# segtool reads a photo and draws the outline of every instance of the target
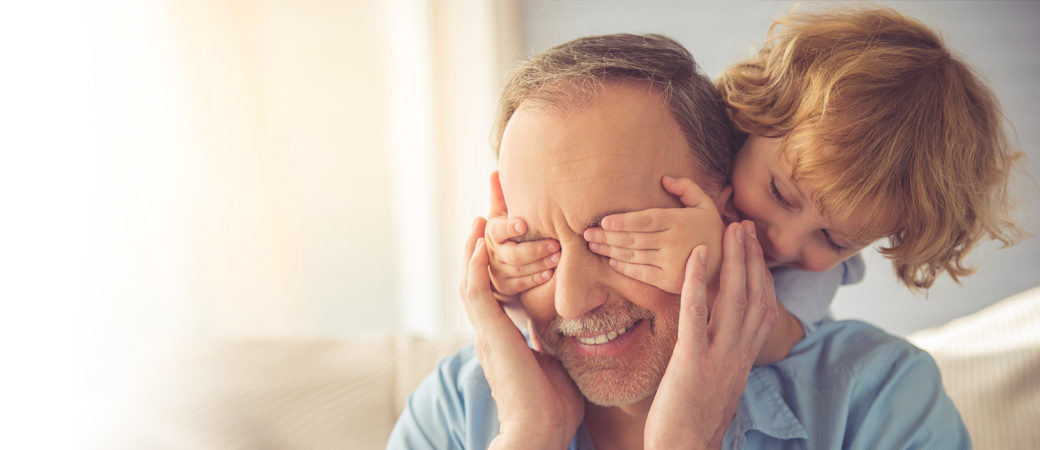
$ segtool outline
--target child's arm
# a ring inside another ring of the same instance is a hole
[[[658,208],[608,216],[603,219],[600,228],[589,228],[584,235],[592,251],[611,258],[611,267],[623,274],[671,293],[681,292],[686,261],[692,249],[710,239],[705,239],[704,231],[719,228],[711,223],[721,221],[713,202],[692,180],[665,177],[661,183],[668,192],[679,197],[686,208]],[[786,357],[790,351],[804,336],[804,331],[799,321],[778,302],[778,320],[756,361],[756,365],[772,364]]]
[[[776,302],[778,317],[774,327],[755,361],[755,365],[766,365],[775,363],[787,357],[793,347],[804,338],[805,334],[802,326],[798,319],[785,308],[780,301]]]

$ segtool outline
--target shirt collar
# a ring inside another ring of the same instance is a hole
[[[747,432],[753,430],[779,440],[798,439],[808,439],[808,432],[781,395],[776,373],[770,366],[754,368],[750,373],[746,388],[740,399],[737,413],[728,431],[736,448],[742,447]]]

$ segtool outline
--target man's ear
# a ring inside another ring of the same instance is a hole
[[[739,221],[739,216],[733,204],[732,198],[733,194],[733,189],[732,185],[726,185],[720,192],[715,201],[717,208],[725,223],[731,223]]]

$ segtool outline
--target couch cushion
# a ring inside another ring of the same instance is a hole
[[[977,449],[1040,449],[1040,310],[1040,286],[999,302],[976,313],[956,319],[940,327],[915,333],[909,339],[932,354],[942,373],[944,386],[960,412]]]

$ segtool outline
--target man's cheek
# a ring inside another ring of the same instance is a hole
[[[553,285],[555,280],[550,280],[549,282],[523,292],[519,296],[520,302],[527,316],[536,321],[541,322],[547,322],[552,320],[556,316]]]

